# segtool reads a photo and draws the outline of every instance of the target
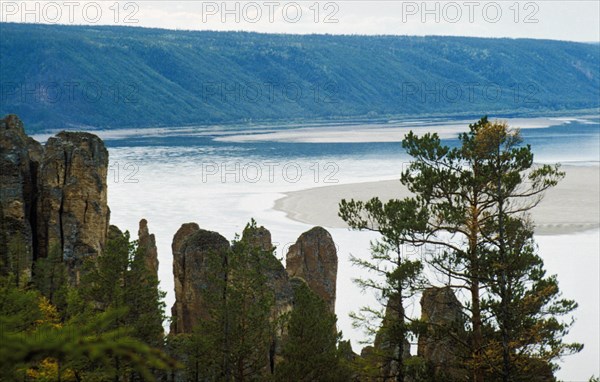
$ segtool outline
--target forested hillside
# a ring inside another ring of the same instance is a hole
[[[120,27],[63,26],[1,23],[0,27],[1,85],[0,114],[18,113],[31,131],[68,127],[100,127],[111,128],[347,118],[494,113],[505,114],[596,108],[600,94],[599,52],[598,45],[545,40],[432,37],[297,35],[278,35],[235,32],[199,32]]]

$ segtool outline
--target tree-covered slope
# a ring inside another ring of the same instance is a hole
[[[547,40],[434,37],[296,35],[275,35],[235,32],[199,32],[117,27],[61,26],[1,23],[0,28],[0,79],[1,85],[0,114],[17,113],[32,130],[73,126],[118,127],[166,126],[256,121],[301,120],[409,115],[502,113],[593,108],[598,106],[600,91],[600,51],[598,45]]]

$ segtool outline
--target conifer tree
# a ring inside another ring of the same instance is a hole
[[[137,246],[137,242],[131,241],[129,231],[121,232],[117,227],[111,226],[105,249],[101,255],[86,262],[80,285],[77,289],[70,291],[70,314],[78,318],[89,317],[108,310],[119,312],[112,324],[111,330],[128,330],[132,337],[155,349],[162,349],[163,345],[164,295],[158,288],[158,278],[147,270],[141,251]],[[101,369],[118,376],[127,376],[134,380],[139,380],[140,376],[128,362],[115,356],[111,366],[102,365]]]
[[[579,344],[563,344],[562,339],[571,324],[559,321],[559,316],[570,313],[576,306],[571,300],[560,300],[555,277],[546,278],[541,261],[532,251],[531,230],[528,226],[528,212],[538,204],[546,190],[556,185],[564,176],[557,165],[534,166],[531,147],[522,144],[518,130],[511,130],[505,123],[491,123],[485,117],[470,126],[468,132],[460,134],[458,148],[443,145],[438,135],[429,133],[419,137],[411,131],[401,143],[413,160],[402,174],[401,181],[416,196],[395,202],[400,206],[395,218],[403,229],[398,237],[400,242],[423,247],[434,252],[427,261],[448,280],[450,286],[468,291],[469,299],[465,309],[470,321],[470,339],[455,339],[469,350],[470,358],[467,364],[471,371],[473,382],[482,382],[491,365],[489,339],[500,329],[500,339],[495,344],[502,361],[494,366],[503,380],[509,380],[520,368],[510,344],[512,334],[520,333],[518,327],[524,324],[545,329],[533,337],[527,337],[517,348],[522,349],[544,349],[532,358],[549,360],[579,350]],[[340,215],[352,226],[378,227],[365,217],[371,214],[366,203],[341,201]],[[519,305],[520,297],[530,301],[527,307]],[[369,205],[379,205],[378,200],[374,199]]]
[[[68,288],[67,275],[67,270],[63,261],[62,254],[58,246],[54,246],[49,250],[48,257],[37,259],[34,264],[33,273],[33,281],[35,286],[42,294],[48,298],[51,304],[58,308],[61,312],[66,309]]]
[[[208,254],[205,265],[210,271],[206,273],[210,275],[203,297],[204,305],[207,315],[199,320],[187,344],[182,347],[187,350],[186,372],[188,380],[197,381],[239,381],[262,380],[270,375],[269,364],[269,352],[274,323],[271,316],[274,306],[274,292],[269,288],[264,270],[271,259],[272,251],[265,250],[237,237],[228,252]],[[246,228],[255,227],[255,223],[251,222]]]
[[[30,379],[56,381],[98,381],[115,380],[110,373],[114,357],[120,358],[147,381],[154,381],[151,369],[167,369],[177,366],[161,352],[132,337],[129,329],[113,325],[123,313],[113,310],[85,316],[75,316],[65,322],[61,322],[57,309],[44,297],[35,290],[18,288],[10,276],[0,278],[0,341],[0,381],[10,381]],[[95,370],[83,369],[79,366],[92,364],[103,365]]]
[[[318,296],[301,280],[297,280],[294,290],[294,301],[293,308],[286,326],[287,330],[282,356],[283,359],[276,369],[276,380],[281,381],[315,382],[319,381],[326,382],[333,382],[338,381],[343,382],[351,380],[351,372],[347,363],[344,359],[342,351],[338,351],[337,345],[341,338],[341,333],[337,331],[336,325],[337,317],[328,310],[324,301]]]
[[[405,310],[405,300],[412,297],[422,283],[422,265],[420,259],[411,259],[406,252],[405,239],[411,230],[425,228],[427,212],[415,201],[407,200],[393,200],[383,203],[377,197],[366,202],[341,200],[339,215],[352,229],[378,232],[382,238],[371,243],[371,258],[366,260],[351,256],[351,262],[373,274],[372,278],[359,278],[354,280],[362,289],[375,292],[379,302],[379,307],[368,306],[361,308],[360,312],[351,314],[356,326],[364,327],[370,338],[378,334],[385,337],[385,346],[374,349],[373,358],[378,358],[380,364],[395,364],[397,371],[394,379],[399,382],[405,382],[406,369],[403,356],[408,352],[407,342],[411,335],[416,334],[419,326],[418,321],[407,317]],[[381,329],[378,324],[385,322]],[[380,378],[387,378],[386,374]]]

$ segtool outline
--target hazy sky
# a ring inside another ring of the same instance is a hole
[[[199,30],[242,30],[275,33],[387,34],[410,35],[451,35],[497,37],[529,37],[593,42],[600,41],[600,1],[557,1],[553,0],[539,1],[372,1],[361,0],[327,1],[302,0],[296,1],[195,1],[95,1],[12,1],[0,0],[1,20],[7,22],[31,22],[73,24],[121,25]]]

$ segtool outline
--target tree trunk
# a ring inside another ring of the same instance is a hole
[[[475,362],[473,372],[473,382],[484,382],[483,371],[481,365],[483,344],[482,325],[480,305],[479,284],[479,279],[473,279],[471,284],[472,314],[473,336],[472,348],[473,354],[473,358]]]
[[[501,305],[501,316],[502,352],[503,363],[502,372],[502,378],[503,382],[509,382],[510,378],[510,345],[508,329],[509,309],[510,300],[508,294],[508,289],[507,272],[506,267],[508,263],[507,261],[504,234],[504,215],[503,217],[504,197],[502,191],[502,168],[500,160],[500,145],[498,142],[497,149],[497,160],[496,165],[498,173],[497,186],[498,210],[499,253],[502,264],[501,278],[500,283]]]
[[[402,287],[399,287],[397,291],[398,299],[398,322],[401,326],[400,335],[398,339],[398,345],[397,343],[398,353],[397,361],[398,363],[398,372],[396,378],[396,382],[405,382],[405,372],[403,356],[404,350],[404,344],[406,336],[406,332],[404,324],[404,313],[403,302]],[[401,248],[399,241],[396,245],[396,251],[398,255],[397,267],[402,267]]]
[[[484,382],[483,370],[481,365],[483,346],[482,324],[480,300],[480,275],[478,253],[477,249],[479,229],[479,220],[478,222],[479,211],[477,203],[478,197],[477,190],[473,195],[473,201],[474,203],[471,207],[471,225],[469,231],[469,242],[470,274],[470,284],[472,312],[473,339],[472,342],[472,357],[474,362],[473,369],[473,382]],[[476,177],[477,175],[476,166],[474,170]]]
[[[228,276],[228,255],[226,252],[223,256],[223,278],[222,301],[224,309],[223,326],[223,369],[222,371],[225,382],[229,382],[231,379],[231,371],[229,361],[229,323],[227,302]]]
[[[399,336],[397,347],[398,349],[398,355],[397,359],[398,365],[398,372],[396,376],[396,382],[405,382],[405,370],[403,357],[404,349],[404,342],[406,337],[404,327],[401,331],[401,336]],[[403,299],[400,293],[399,300],[399,308],[398,315],[403,328],[404,326],[404,318]]]

